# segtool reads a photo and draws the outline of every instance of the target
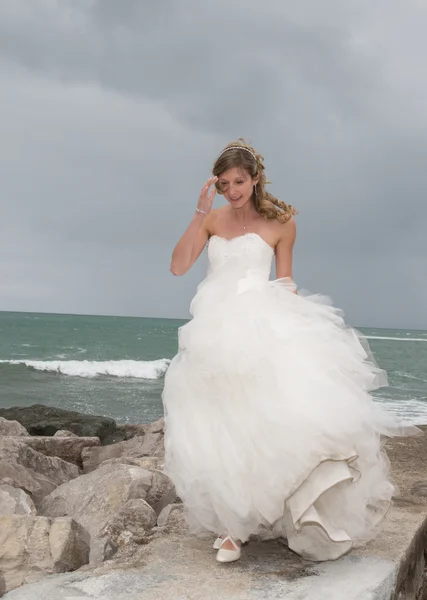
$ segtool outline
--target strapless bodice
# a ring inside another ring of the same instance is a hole
[[[262,279],[268,279],[270,275],[274,250],[258,233],[248,233],[229,239],[215,235],[210,238],[208,246],[208,258],[209,262],[208,271],[208,275],[213,274],[218,274],[219,271],[227,272],[231,269],[236,276],[244,276],[249,272],[256,274]]]

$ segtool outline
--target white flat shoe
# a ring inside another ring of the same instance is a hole
[[[213,545],[213,549],[218,550],[220,549],[223,542],[225,538],[219,537],[215,540],[215,541]]]
[[[216,560],[221,563],[228,563],[236,561],[240,559],[241,555],[241,549],[236,543],[231,536],[228,536],[222,540],[222,544],[220,548],[217,553]],[[232,549],[226,549],[222,547],[222,546],[226,540],[230,540],[234,548]]]

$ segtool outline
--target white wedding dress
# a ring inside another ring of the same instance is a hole
[[[273,536],[285,536],[290,548],[306,559],[315,560],[335,559],[373,537],[390,504],[394,489],[388,478],[389,463],[382,449],[383,436],[399,433],[395,419],[372,401],[369,391],[387,384],[386,374],[377,367],[362,336],[344,323],[340,312],[323,295],[293,295],[294,284],[288,279],[269,281],[274,250],[257,234],[249,233],[229,240],[216,236],[211,237],[208,244],[209,269],[191,304],[192,320],[179,329],[179,351],[166,372],[163,396],[166,425],[166,448],[165,469],[184,503],[191,532],[227,533],[245,542],[250,535],[264,531]]]

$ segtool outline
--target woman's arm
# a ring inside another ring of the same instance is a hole
[[[276,257],[276,277],[279,279],[288,277],[293,281],[292,265],[293,253],[293,249],[296,238],[296,222],[292,216],[286,223],[281,226],[281,234],[275,249]]]
[[[185,274],[190,269],[201,253],[208,240],[209,234],[208,230],[206,226],[207,216],[201,213],[196,212],[189,226],[181,238],[173,251],[170,269],[173,274],[177,276]]]
[[[217,178],[212,176],[206,183],[201,191],[196,212],[190,224],[174,249],[171,262],[170,269],[173,274],[178,276],[186,273],[191,267],[197,259],[205,246],[209,237],[209,222],[211,218],[209,215],[216,191],[216,187],[209,195],[209,188],[216,182]]]

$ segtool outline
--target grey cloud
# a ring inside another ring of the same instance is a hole
[[[331,294],[355,324],[427,327],[424,305],[427,289],[425,278],[426,179],[424,169],[427,142],[424,21],[426,12],[416,0],[370,2],[324,1],[217,2],[209,4],[188,0],[179,3],[101,0],[23,1],[5,0],[0,15],[0,91],[3,116],[0,172],[3,186],[2,210],[9,234],[2,238],[0,308],[10,308],[171,316],[183,316],[197,281],[203,276],[203,261],[187,278],[175,279],[168,273],[169,253],[190,219],[201,186],[219,149],[228,141],[241,135],[251,140],[265,156],[273,192],[299,207],[295,271],[301,286]]]

